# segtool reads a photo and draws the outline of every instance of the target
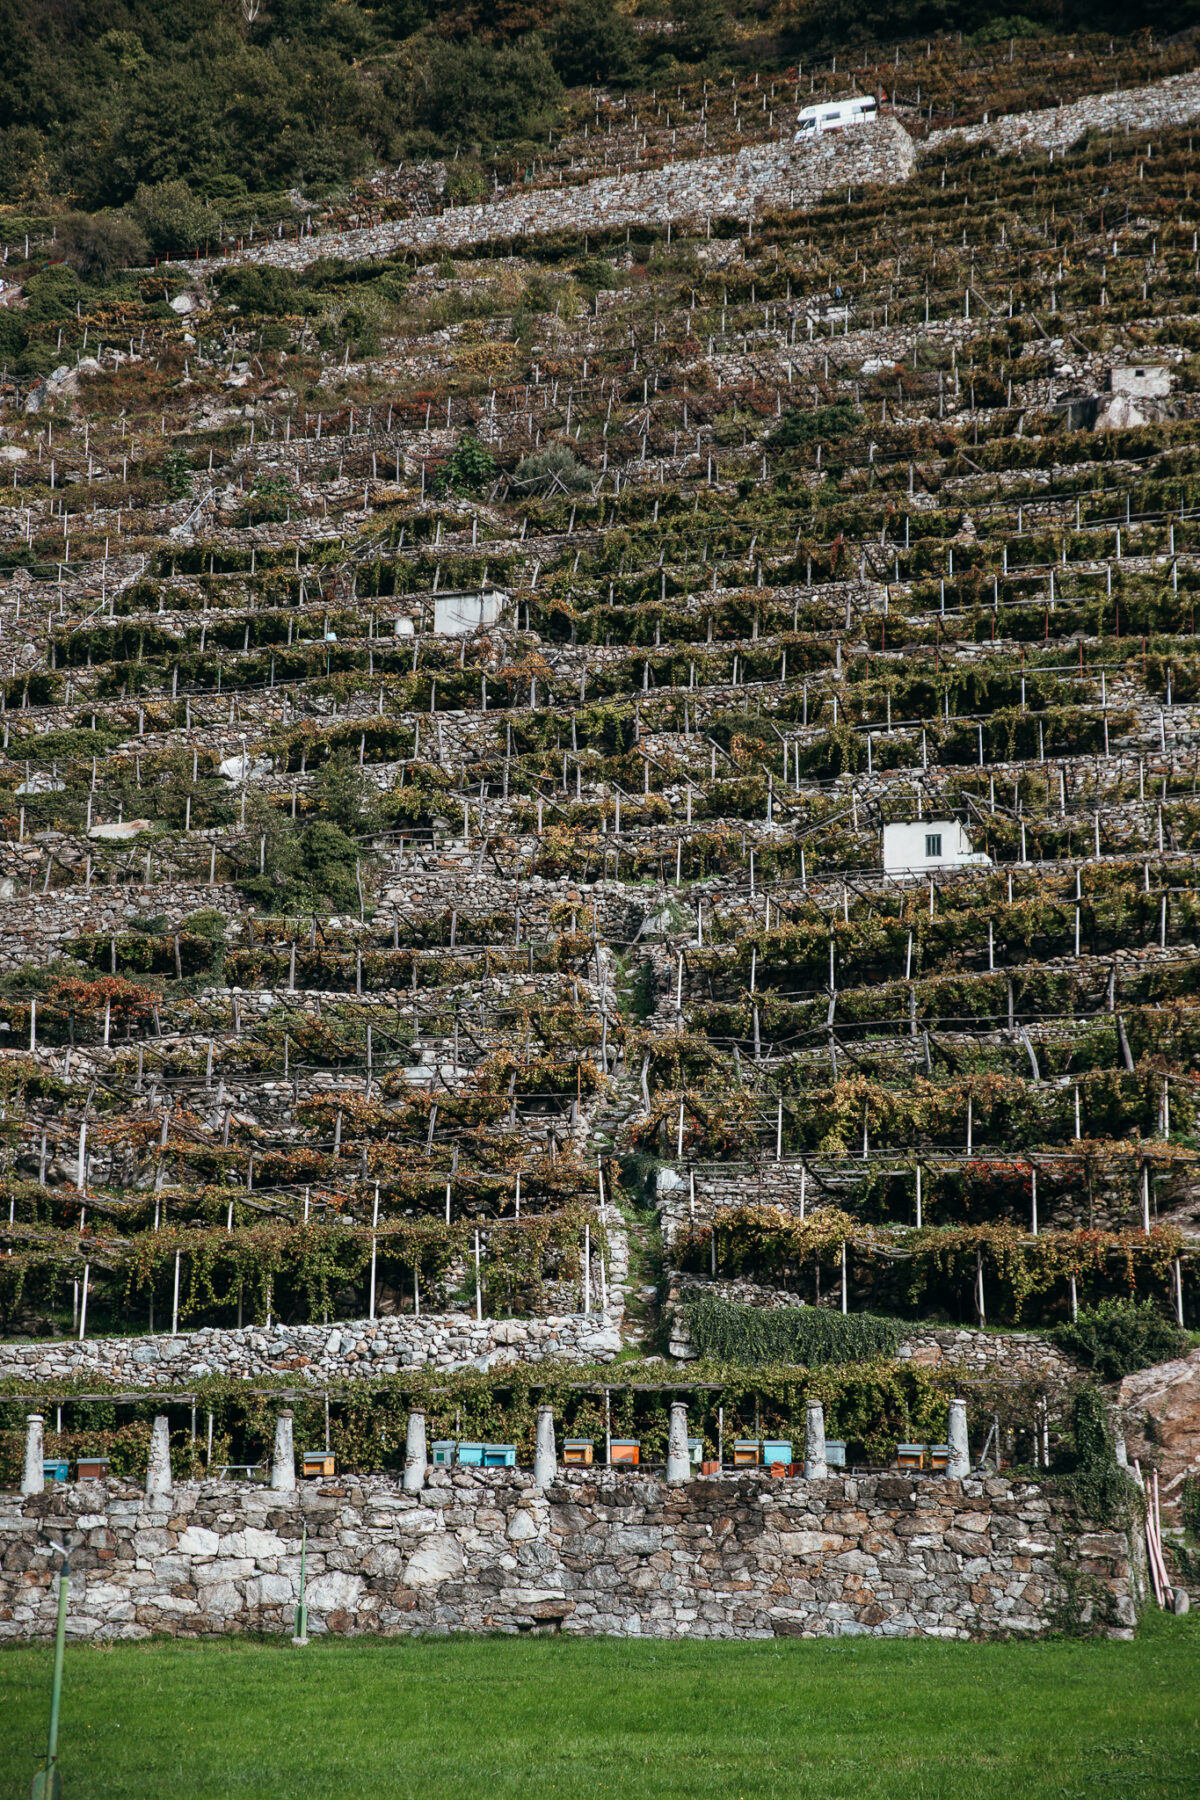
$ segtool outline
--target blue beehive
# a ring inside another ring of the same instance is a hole
[[[484,1444],[475,1442],[460,1442],[458,1446],[458,1461],[461,1466],[482,1466],[484,1459]]]
[[[483,1449],[483,1466],[488,1467],[516,1467],[516,1446],[507,1444],[484,1444]]]
[[[788,1464],[792,1463],[792,1445],[790,1441],[780,1440],[765,1440],[762,1449],[762,1462],[767,1465],[779,1463]]]
[[[846,1446],[844,1441],[826,1439],[825,1449],[827,1465],[835,1467],[844,1467],[846,1462]]]
[[[453,1440],[435,1440],[432,1447],[432,1464],[437,1467],[448,1467],[452,1465],[454,1458],[455,1444]]]
[[[43,1475],[45,1481],[66,1484],[69,1479],[69,1462],[67,1458],[43,1458]]]

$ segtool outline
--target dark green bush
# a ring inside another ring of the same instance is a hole
[[[1190,1475],[1185,1480],[1181,1504],[1181,1517],[1184,1528],[1192,1537],[1200,1539],[1200,1478]]]
[[[1074,1467],[1065,1478],[1065,1483],[1085,1517],[1094,1523],[1119,1528],[1131,1522],[1139,1491],[1130,1473],[1117,1462],[1114,1436],[1106,1401],[1099,1391],[1089,1386],[1077,1390],[1072,1407],[1071,1431]]]
[[[57,226],[57,240],[60,251],[68,263],[87,281],[106,282],[121,269],[148,263],[150,253],[145,235],[131,218],[119,213],[103,212],[93,215],[75,213],[67,215]]]
[[[25,309],[25,323],[30,324],[57,321],[74,316],[84,291],[74,271],[62,264],[56,264],[43,270],[29,279],[24,285]]]
[[[442,466],[435,480],[435,487],[439,492],[476,493],[494,479],[496,472],[495,458],[489,450],[476,439],[465,437]]]
[[[834,440],[847,436],[862,423],[862,415],[845,401],[811,410],[794,407],[785,412],[767,441],[777,448],[787,448]]]
[[[1056,1327],[1056,1340],[1105,1380],[1116,1380],[1124,1375],[1180,1355],[1186,1347],[1186,1335],[1159,1311],[1153,1300],[1116,1299],[1102,1302],[1094,1307],[1081,1310],[1076,1322]]]
[[[243,265],[226,271],[220,278],[219,287],[220,298],[226,304],[233,304],[246,314],[275,316],[301,313],[313,304],[304,293],[297,279],[285,270],[264,266]]]
[[[206,201],[183,180],[170,180],[151,185],[140,185],[128,211],[155,255],[179,255],[196,250],[216,235],[219,222]]]
[[[774,1311],[704,1296],[687,1306],[685,1313],[694,1349],[704,1358],[741,1363],[797,1363],[811,1368],[894,1356],[901,1335],[898,1322],[868,1314],[844,1314],[817,1307],[788,1308]]]

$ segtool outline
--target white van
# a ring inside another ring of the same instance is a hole
[[[864,96],[805,108],[799,114],[794,141],[799,142],[828,131],[842,130],[861,122],[875,118],[879,109],[874,96]]]

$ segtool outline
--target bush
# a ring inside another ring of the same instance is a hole
[[[160,475],[173,499],[192,497],[193,485],[192,473],[186,451],[179,449],[174,449],[165,454],[160,465]]]
[[[94,730],[83,726],[72,726],[41,733],[33,733],[22,739],[13,738],[7,753],[12,761],[19,763],[26,760],[38,766],[49,766],[51,762],[94,757],[105,758],[121,739],[122,733],[107,726]]]
[[[81,285],[73,270],[61,264],[56,264],[31,277],[24,285],[25,308],[24,317],[26,325],[56,321],[74,316],[83,293]]]
[[[217,233],[218,220],[204,199],[193,191],[185,180],[173,180],[139,187],[127,211],[143,232],[152,252],[159,256],[179,255],[198,249]]]
[[[1092,1523],[1114,1527],[1126,1526],[1130,1521],[1139,1495],[1132,1477],[1116,1460],[1114,1436],[1105,1399],[1094,1387],[1083,1387],[1076,1392],[1072,1409],[1071,1433],[1074,1451],[1074,1468],[1064,1482],[1081,1510]]]
[[[267,266],[246,265],[228,270],[219,279],[219,294],[223,303],[235,305],[245,314],[272,316],[302,313],[305,309],[305,296],[297,280],[287,271]]]
[[[635,66],[635,43],[630,25],[611,0],[566,0],[566,5],[556,20],[549,36],[550,57],[555,71],[568,86],[625,81],[632,76]]]
[[[1105,1380],[1115,1380],[1127,1374],[1181,1355],[1186,1347],[1186,1334],[1161,1314],[1152,1300],[1116,1299],[1081,1311],[1076,1322],[1055,1328],[1056,1340]]]
[[[435,482],[437,492],[477,492],[494,479],[496,474],[496,462],[491,452],[476,439],[466,437],[459,444],[438,472]]]
[[[448,165],[444,192],[446,200],[452,203],[463,204],[481,201],[486,194],[488,183],[482,166],[475,156],[459,157]]]
[[[1200,1478],[1189,1474],[1185,1479],[1181,1504],[1181,1518],[1184,1529],[1194,1538],[1200,1539]]]
[[[846,436],[862,423],[862,415],[845,401],[811,410],[795,407],[787,410],[767,441],[776,448],[786,448],[834,440]]]
[[[576,265],[573,271],[574,278],[582,291],[590,296],[602,290],[609,291],[620,287],[620,277],[615,267],[601,256],[586,257]]]
[[[588,471],[565,446],[552,445],[524,457],[513,475],[513,484],[527,493],[550,493],[558,484],[571,491],[577,491],[590,486],[592,477]]]
[[[389,320],[388,305],[383,295],[364,288],[356,293],[343,304],[331,301],[318,330],[318,338],[325,349],[348,345],[356,356],[377,355],[382,346],[382,333]]]
[[[51,374],[55,368],[62,366],[63,353],[51,342],[33,342],[28,345],[15,360],[14,371],[19,379],[30,380]]]
[[[255,524],[284,521],[289,517],[291,507],[300,505],[300,496],[287,472],[265,470],[259,474],[241,514],[244,524]]]
[[[1026,39],[1045,35],[1045,27],[1025,16],[1019,14],[1011,17],[992,19],[971,34],[969,41],[976,45],[984,45],[1018,39]]]
[[[449,137],[483,139],[533,135],[547,110],[558,106],[563,88],[540,42],[535,38],[498,49],[474,39],[459,43],[439,42],[431,45],[414,102],[417,122]]]
[[[811,1306],[771,1310],[704,1296],[684,1309],[693,1347],[701,1357],[737,1363],[794,1363],[812,1368],[894,1356],[900,1340],[898,1322],[868,1314],[845,1314]]]
[[[134,220],[124,214],[106,212],[95,214],[75,213],[67,215],[58,225],[57,243],[66,262],[86,280],[104,282],[125,267],[145,265],[150,255],[147,239]]]

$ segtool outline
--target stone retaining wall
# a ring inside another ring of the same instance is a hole
[[[1056,108],[1011,114],[987,123],[961,128],[948,128],[930,133],[922,147],[922,158],[956,144],[987,144],[1003,154],[1026,148],[1061,152],[1068,149],[1089,131],[1108,133],[1119,130],[1156,131],[1183,124],[1200,115],[1200,72],[1189,72],[1138,88],[1088,96]]]
[[[1073,1620],[1111,1636],[1132,1636],[1140,1587],[1125,1534],[1087,1530],[1060,1495],[997,1477],[959,1482],[889,1475],[821,1481],[726,1475],[671,1489],[653,1476],[572,1471],[542,1490],[525,1471],[431,1470],[424,1493],[408,1496],[386,1477],[357,1478],[291,1493],[213,1482],[151,1499],[123,1484],[91,1482],[0,1501],[0,1639],[49,1638],[56,1618],[50,1540],[73,1546],[70,1635],[98,1639],[259,1631],[290,1635],[298,1596],[301,1530],[307,1526],[307,1597],[310,1633],[442,1633],[454,1630],[738,1638],[847,1635],[968,1637],[1042,1633]]]
[[[714,216],[749,220],[766,205],[806,206],[839,187],[902,183],[913,174],[918,152],[899,119],[886,115],[849,133],[830,134],[800,147],[790,143],[790,127],[776,143],[756,144],[736,153],[679,161],[661,169],[599,177],[575,187],[510,194],[487,203],[453,208],[436,217],[418,217],[290,243],[266,240],[242,251],[237,260],[300,268],[329,253],[351,260],[406,250],[466,250],[474,244],[561,232],[582,235],[630,224],[677,222],[694,226]],[[932,132],[919,149],[923,161],[957,145],[986,144],[1004,154],[1023,148],[1064,152],[1089,131],[1162,130],[1200,116],[1200,73],[1193,72],[1136,88],[1082,98],[1066,106],[1011,114],[985,124]]]
[[[431,1368],[448,1371],[550,1361],[574,1365],[613,1360],[621,1346],[616,1314],[599,1312],[530,1319],[484,1320],[453,1314],[346,1321],[331,1324],[209,1329],[179,1334],[115,1338],[8,1341],[0,1344],[0,1380],[57,1381],[89,1376],[151,1390],[196,1382],[214,1374],[243,1378],[285,1375],[313,1383]]]
[[[623,226],[685,222],[696,228],[712,217],[749,220],[765,205],[806,206],[839,187],[901,183],[915,168],[915,148],[905,128],[889,116],[846,133],[826,135],[816,142],[794,147],[790,140],[748,147],[736,153],[680,161],[658,170],[600,177],[576,187],[517,194],[491,203],[459,206],[436,217],[416,218],[288,243],[267,241],[243,252],[236,260],[300,268],[327,254],[352,260],[405,250],[464,249],[483,242],[559,233],[582,235]]]

